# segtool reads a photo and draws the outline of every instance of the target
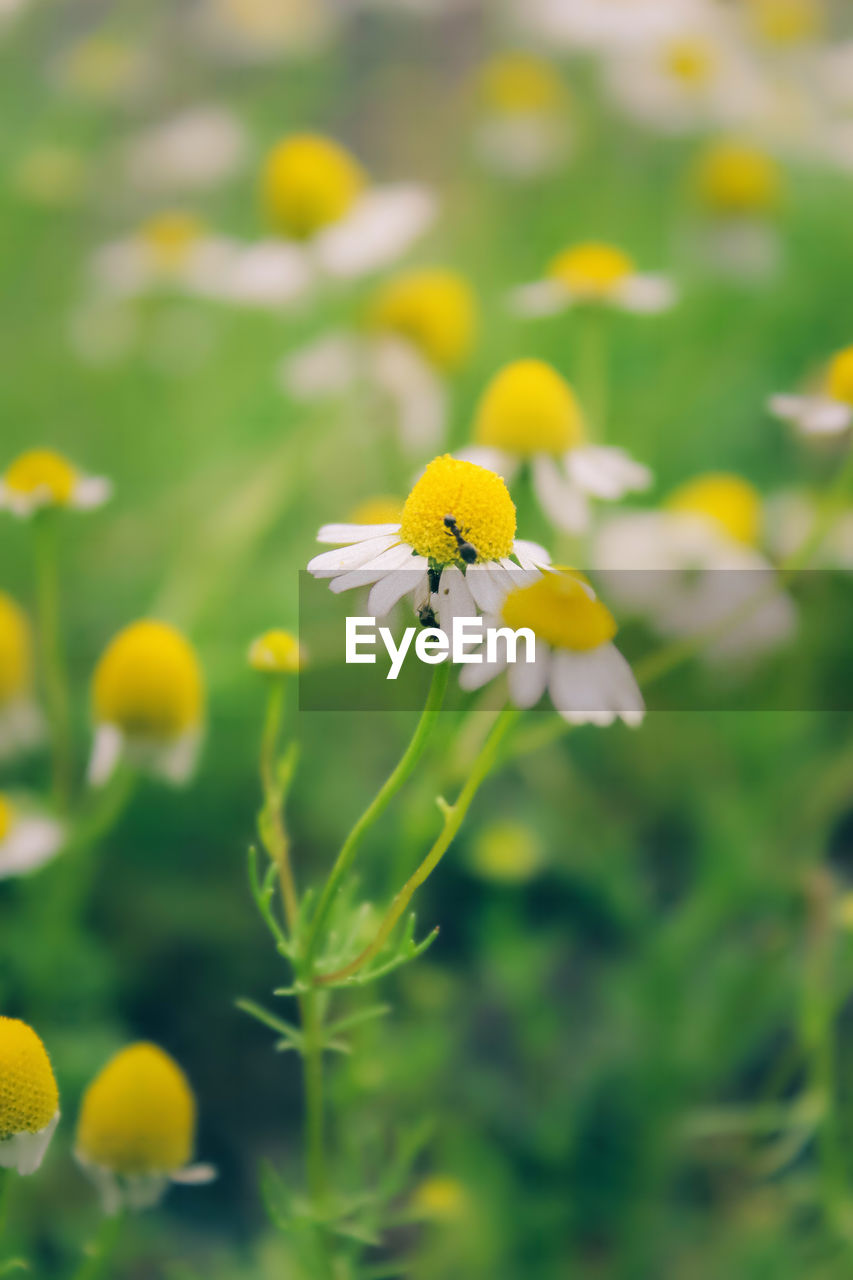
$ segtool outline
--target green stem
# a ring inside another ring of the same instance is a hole
[[[73,773],[71,719],[67,672],[62,641],[55,511],[44,510],[33,519],[37,611],[45,692],[51,729],[53,757],[53,787],[55,800],[61,809],[67,809],[71,796]]]
[[[261,747],[260,770],[264,796],[264,805],[262,831],[269,853],[277,867],[288,928],[292,938],[298,923],[299,903],[290,856],[290,841],[283,817],[284,794],[276,770],[277,750],[285,699],[286,677],[276,675],[271,681]]]
[[[305,952],[305,964],[308,973],[335,898],[355,858],[357,852],[368,830],[378,821],[394,797],[410,776],[419,760],[438,721],[449,677],[450,664],[445,662],[435,666],[426,704],[412,738],[400,761],[356,823],[345,840],[322,894],[311,925]]]
[[[606,434],[608,407],[608,382],[606,336],[605,329],[607,318],[604,306],[595,302],[579,307],[577,313],[577,381],[581,403],[585,413],[588,432],[591,439],[603,440]]]
[[[409,904],[415,892],[435,870],[455,837],[479,788],[496,764],[502,742],[508,731],[518,720],[521,712],[507,705],[502,711],[470,769],[468,776],[455,803],[450,806],[440,801],[444,819],[442,830],[424,860],[394,898],[373,941],[349,964],[336,972],[320,976],[314,980],[319,984],[339,982],[353,975],[381,951]]]
[[[119,1212],[113,1215],[103,1217],[98,1233],[87,1248],[85,1257],[73,1275],[73,1280],[99,1280],[108,1274],[108,1268],[118,1243],[125,1220],[125,1213]]]
[[[6,1233],[12,1187],[12,1171],[4,1168],[0,1170],[0,1245],[3,1241]]]
[[[322,1026],[317,993],[308,991],[302,1000],[302,1016],[305,1041],[304,1066],[304,1086],[306,1117],[306,1173],[310,1194],[316,1206],[322,1205],[327,1191],[327,1182],[325,1162],[325,1125]]]

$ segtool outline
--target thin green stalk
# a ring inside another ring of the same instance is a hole
[[[72,1280],[99,1280],[114,1274],[110,1265],[117,1247],[126,1218],[122,1211],[112,1215],[104,1215],[98,1232],[86,1250],[86,1256],[73,1274]]]
[[[304,1068],[304,1087],[306,1114],[306,1173],[310,1194],[316,1206],[321,1206],[327,1194],[327,1180],[325,1158],[325,1123],[322,1029],[317,993],[309,992],[303,997],[302,1004],[303,1030],[305,1039]]]
[[[62,810],[67,809],[70,802],[73,782],[73,764],[70,701],[67,672],[62,640],[58,564],[56,511],[44,510],[33,519],[37,613],[45,693],[51,729],[53,760],[53,788],[55,801]]]
[[[606,333],[605,329],[607,318],[605,306],[595,303],[579,306],[576,314],[577,336],[577,383],[589,433],[593,439],[603,440],[606,436],[608,408],[608,383]]]
[[[290,857],[290,841],[283,817],[284,796],[277,774],[277,746],[280,734],[285,698],[286,676],[271,677],[260,755],[260,771],[264,795],[263,832],[269,853],[277,867],[288,928],[292,938],[298,922],[299,902]]]
[[[368,830],[378,821],[394,797],[410,776],[419,760],[438,721],[449,677],[450,664],[445,662],[435,666],[425,706],[412,738],[400,761],[356,823],[345,840],[322,894],[312,921],[305,951],[305,966],[308,973],[336,895],[353,863],[358,850]]]
[[[5,1236],[9,1214],[9,1205],[11,1197],[13,1171],[0,1167],[0,1244],[2,1244]]]
[[[455,803],[450,805],[440,801],[444,819],[442,830],[424,860],[394,898],[372,942],[349,964],[336,972],[319,976],[315,980],[319,985],[342,981],[354,974],[380,952],[406,910],[415,892],[435,870],[458,832],[477,792],[496,764],[503,739],[520,716],[520,711],[508,705],[502,711],[471,767],[466,780]]]

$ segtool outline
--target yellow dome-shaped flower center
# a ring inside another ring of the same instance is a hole
[[[687,88],[696,90],[705,88],[714,77],[717,66],[717,56],[712,45],[700,38],[685,38],[671,41],[664,50],[663,61],[666,71]]]
[[[350,522],[357,524],[374,524],[397,523],[402,518],[403,503],[400,499],[391,496],[381,495],[360,503],[352,512],[349,518]]]
[[[96,1165],[122,1175],[169,1174],[177,1172],[190,1161],[193,1149],[196,1111],[194,1096],[185,1074],[169,1055],[152,1043],[137,1043],[119,1052],[104,1068],[89,1087],[83,1099],[77,1130],[77,1149],[82,1157]]]
[[[146,221],[140,228],[139,235],[150,252],[158,268],[167,271],[178,269],[186,263],[189,254],[206,233],[204,223],[192,214],[180,211],[168,211],[160,214]]]
[[[829,365],[827,382],[829,395],[834,399],[847,404],[853,405],[853,345],[836,354]]]
[[[46,497],[53,504],[63,506],[71,501],[78,478],[77,470],[61,455],[51,450],[39,449],[22,453],[8,468],[4,477],[5,488],[19,495]]]
[[[630,256],[617,247],[603,243],[589,242],[575,245],[565,250],[553,259],[548,269],[548,276],[560,282],[576,297],[592,300],[605,299],[612,296],[621,284],[635,272],[635,265]]]
[[[547,113],[560,107],[565,97],[563,83],[553,68],[544,60],[522,53],[508,53],[490,60],[482,70],[480,79],[481,97],[488,110],[506,115]]]
[[[93,685],[94,716],[97,722],[115,724],[130,735],[159,738],[175,737],[200,723],[203,706],[202,677],[195,652],[183,635],[169,624],[145,619],[130,625],[115,637],[102,656],[96,669]]]
[[[16,817],[14,808],[4,795],[0,792],[0,844],[5,840],[12,830],[15,824]]]
[[[17,1134],[41,1132],[57,1113],[59,1105],[58,1091],[50,1061],[42,1041],[32,1028],[18,1020],[0,1016],[0,1141]]]
[[[762,516],[761,499],[754,487],[737,475],[724,473],[709,473],[695,478],[676,489],[669,497],[666,504],[670,510],[703,516],[713,521],[729,536],[739,542],[755,546],[760,536]]]
[[[333,141],[318,135],[293,135],[277,144],[267,158],[262,175],[262,199],[267,216],[275,229],[284,235],[300,239],[309,238],[322,228],[338,221],[349,212],[366,184],[366,177],[360,165],[345,149]]]
[[[276,674],[296,674],[300,669],[300,648],[298,640],[293,634],[284,630],[277,629],[268,631],[254,640],[249,651],[249,664],[254,670]]]
[[[786,46],[795,45],[811,40],[820,35],[824,24],[820,5],[814,0],[751,0],[754,25],[760,36],[769,43]]]
[[[444,455],[433,460],[410,492],[404,507],[400,531],[401,540],[409,544],[415,552],[440,564],[461,563],[458,541],[445,523],[445,517],[452,517],[462,538],[476,549],[476,562],[496,561],[511,555],[516,527],[516,511],[502,477],[473,464]]]
[[[505,623],[515,631],[523,627],[531,628],[535,635],[554,648],[580,652],[592,650],[612,640],[617,630],[616,622],[607,608],[599,601],[591,598],[575,573],[563,571],[547,573],[531,585],[514,590],[507,595],[502,608],[502,616]]]
[[[509,364],[497,374],[487,386],[476,412],[474,431],[476,442],[523,456],[540,453],[561,454],[581,443],[584,435],[582,414],[571,387],[552,366],[538,359],[524,359]]]
[[[12,598],[0,591],[0,704],[29,693],[32,683],[32,649],[29,625],[23,612]]]
[[[707,206],[715,212],[726,214],[743,214],[768,211],[778,204],[781,190],[781,174],[778,166],[770,156],[755,147],[734,143],[722,143],[709,149],[701,160],[697,172],[697,184],[700,197]]]
[[[463,1184],[453,1177],[445,1175],[434,1175],[421,1182],[412,1195],[412,1207],[419,1216],[438,1221],[451,1221],[463,1217],[470,1207],[470,1198]]]
[[[393,278],[378,293],[371,308],[370,320],[375,328],[404,337],[432,364],[441,369],[452,369],[462,364],[469,354],[473,345],[477,323],[477,309],[472,290],[462,277],[452,271],[434,269],[409,271]]]

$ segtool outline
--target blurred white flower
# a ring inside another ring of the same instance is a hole
[[[520,30],[548,45],[567,49],[598,52],[615,49],[635,49],[644,43],[663,38],[681,29],[685,23],[707,9],[707,0],[514,0],[515,23]]]
[[[15,458],[0,477],[0,510],[7,510],[15,517],[29,519],[45,508],[54,508],[83,511],[95,509],[108,501],[112,493],[112,483],[105,477],[88,475],[81,472],[64,456],[52,450],[38,448],[26,451]]]
[[[231,62],[258,63],[311,57],[324,51],[334,36],[337,24],[337,7],[328,0],[199,0],[190,18],[193,36],[202,47],[223,60]]]
[[[473,137],[474,150],[484,167],[500,175],[520,180],[530,179],[555,170],[569,155],[574,141],[568,93],[555,69],[544,60],[523,53],[506,53],[493,59],[482,68],[478,77],[478,114]]]
[[[789,422],[806,435],[831,436],[847,431],[853,421],[853,344],[835,354],[825,367],[813,390],[804,394],[775,393],[769,400],[770,411],[779,418]]]
[[[204,105],[188,109],[169,121],[145,130],[125,145],[124,166],[129,181],[140,190],[153,192],[209,188],[225,180],[241,166],[247,155],[247,133],[233,113],[221,106]]]
[[[53,858],[61,849],[65,832],[61,823],[32,809],[27,803],[0,793],[0,879],[26,874],[37,869]]]
[[[677,296],[674,284],[664,275],[637,272],[633,261],[627,253],[613,245],[597,242],[583,242],[567,248],[552,260],[543,279],[517,287],[510,295],[510,307],[519,315],[531,318],[558,314],[576,305],[595,304],[641,314],[654,314],[668,309],[675,303]]]

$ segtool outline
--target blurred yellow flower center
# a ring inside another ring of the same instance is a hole
[[[530,585],[513,590],[507,595],[502,608],[502,620],[514,630],[524,627],[532,629],[535,635],[554,648],[581,651],[592,650],[611,640],[616,633],[617,627],[613,616],[601,602],[590,597],[579,579],[573,572],[547,572],[543,577]]]
[[[752,0],[753,18],[759,34],[770,43],[781,45],[794,45],[811,39],[820,34],[823,24],[820,6],[813,0]]]
[[[29,627],[26,617],[14,600],[0,591],[0,705],[30,691],[32,679],[31,641]]]
[[[361,167],[350,153],[334,141],[318,135],[304,134],[288,137],[275,146],[267,158],[262,175],[262,199],[267,216],[275,229],[285,235],[297,238],[309,238],[324,227],[340,220],[349,212],[365,186],[366,177]]]
[[[610,298],[635,270],[635,265],[631,257],[617,247],[603,243],[589,242],[572,246],[561,253],[551,262],[547,275],[561,283],[575,296],[591,300]]]
[[[7,488],[17,494],[46,496],[54,505],[67,505],[72,497],[78,477],[76,470],[66,459],[56,452],[41,449],[29,451],[19,456],[8,468],[3,479]]]
[[[0,844],[9,835],[15,823],[15,812],[11,804],[1,792],[0,795]]]
[[[669,497],[666,504],[670,510],[700,515],[713,521],[729,536],[735,540],[750,545],[756,545],[760,534],[762,514],[760,496],[752,485],[737,475],[724,473],[711,473],[696,478],[679,487]]]
[[[300,647],[297,638],[291,633],[284,630],[276,629],[267,632],[254,640],[249,649],[249,664],[254,670],[276,674],[296,674],[300,669]]]
[[[481,74],[481,94],[486,107],[498,113],[513,114],[545,113],[556,109],[561,105],[564,95],[562,82],[552,67],[541,59],[522,53],[509,53],[495,58],[486,64]]]
[[[18,1020],[0,1016],[0,1142],[16,1134],[41,1132],[57,1113],[59,1105],[58,1091],[49,1058],[41,1040],[32,1028]]]
[[[733,143],[722,143],[708,150],[700,162],[697,175],[699,193],[704,203],[714,211],[725,214],[738,214],[768,211],[778,203],[781,187],[781,174],[778,166],[770,156],[755,147]]]
[[[473,345],[477,321],[475,298],[467,282],[455,272],[434,269],[406,272],[388,282],[378,293],[372,307],[370,318],[374,327],[406,338],[430,363],[442,369],[450,369],[459,366],[469,354]]]
[[[359,504],[352,512],[349,518],[352,523],[361,524],[375,524],[398,523],[402,516],[403,502],[395,497],[381,495]]]
[[[105,37],[98,36],[82,41],[72,50],[66,62],[66,71],[69,83],[84,94],[100,97],[108,97],[132,83],[137,65],[133,50],[126,45]]]
[[[200,723],[203,704],[202,678],[195,652],[183,635],[169,624],[145,619],[130,625],[114,638],[99,661],[94,677],[93,692],[94,715],[97,722],[115,724],[129,734],[145,737],[175,737]]]
[[[835,355],[830,364],[828,372],[828,393],[834,399],[853,406],[853,346],[849,346]]]
[[[412,1206],[417,1213],[427,1218],[448,1221],[459,1218],[466,1212],[469,1204],[469,1197],[463,1184],[453,1177],[437,1175],[425,1179],[416,1189],[412,1197]]]
[[[699,38],[683,38],[671,42],[664,50],[664,66],[673,77],[690,89],[700,89],[706,87],[713,77],[717,67],[717,57],[713,47],[707,42]]]
[[[151,218],[142,225],[139,233],[143,242],[150,251],[158,267],[165,271],[181,267],[186,261],[189,254],[202,238],[205,231],[204,223],[192,214],[180,211],[169,211]]]
[[[475,840],[473,850],[473,865],[475,870],[485,878],[504,883],[521,883],[531,878],[541,867],[541,854],[538,842],[533,832],[521,822],[501,821],[486,827]]]
[[[85,1159],[101,1167],[123,1175],[170,1174],[182,1169],[192,1157],[195,1123],[195,1100],[186,1076],[170,1056],[153,1044],[139,1042],[119,1052],[92,1082],[83,1098],[77,1133],[77,1149]]]
[[[445,516],[452,516],[462,537],[476,548],[478,562],[497,561],[511,554],[516,528],[516,511],[502,477],[473,464],[444,455],[433,460],[410,492],[404,507],[400,531],[401,540],[409,544],[417,554],[443,564],[460,561],[458,542],[444,523]]]
[[[474,434],[477,442],[523,456],[539,453],[561,454],[582,442],[584,434],[582,415],[571,387],[552,366],[538,359],[524,359],[509,364],[497,374],[487,386],[476,412]]]

